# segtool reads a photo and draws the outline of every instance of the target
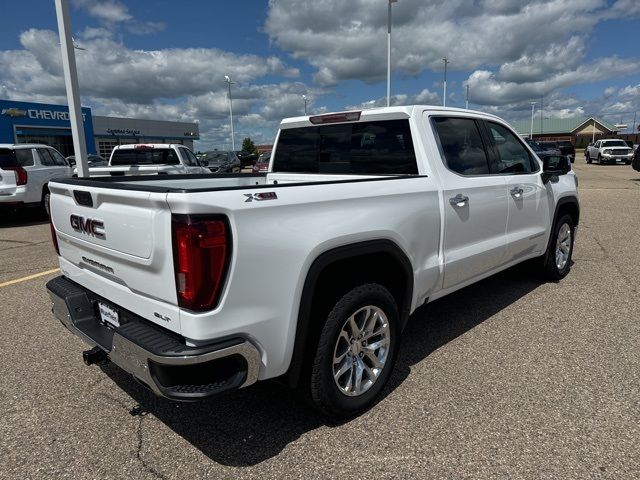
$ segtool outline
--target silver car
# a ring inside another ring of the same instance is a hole
[[[66,159],[55,149],[47,145],[33,144],[0,144],[0,208],[12,208],[24,206],[40,206],[48,215],[49,211],[49,191],[47,185],[52,178],[61,177],[71,177],[72,169]]]

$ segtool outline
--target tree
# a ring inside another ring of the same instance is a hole
[[[251,139],[250,137],[245,137],[242,143],[242,151],[248,152],[251,153],[257,153],[257,148],[254,143]]]

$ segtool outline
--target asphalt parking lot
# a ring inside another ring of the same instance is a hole
[[[574,167],[579,176],[582,214],[571,274],[559,284],[541,283],[522,265],[440,300],[416,312],[406,330],[395,374],[382,401],[370,411],[347,423],[327,423],[283,386],[268,382],[201,404],[177,404],[154,398],[115,366],[85,367],[81,360],[82,342],[70,334],[53,318],[44,286],[55,272],[14,283],[7,282],[56,269],[57,263],[49,238],[49,225],[35,212],[0,219],[0,442],[0,478],[375,478],[640,479],[640,305],[638,301],[640,212],[640,174],[627,166],[586,165],[580,155]]]

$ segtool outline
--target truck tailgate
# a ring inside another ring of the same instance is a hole
[[[135,191],[120,189],[76,186],[52,182],[48,185],[51,192],[51,220],[57,234],[60,256],[60,264],[63,274],[114,304],[176,332],[180,333],[180,323],[175,284],[171,240],[171,213],[167,204],[165,193]]]

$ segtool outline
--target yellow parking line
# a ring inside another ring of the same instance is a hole
[[[49,270],[45,271],[35,274],[16,279],[0,283],[0,288],[8,286],[14,284],[26,281],[54,273],[59,271],[59,268]]]

